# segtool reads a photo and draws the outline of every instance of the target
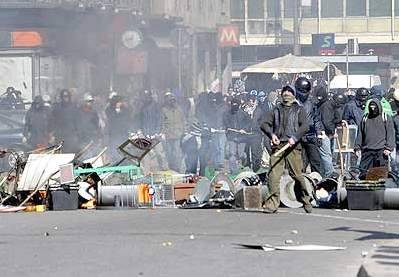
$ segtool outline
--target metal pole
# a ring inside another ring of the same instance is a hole
[[[220,47],[217,47],[216,57],[217,63],[217,78],[219,81],[220,90],[222,91],[222,59],[221,51],[222,51]]]
[[[318,3],[318,32],[320,35],[321,31],[321,0],[318,0],[317,5]]]
[[[392,41],[396,40],[395,39],[395,0],[391,0],[391,33]]]
[[[182,30],[180,27],[178,30],[178,85],[179,93],[183,92],[182,91]]]
[[[192,89],[193,89],[197,90],[198,85],[197,84],[197,61],[198,57],[197,46],[197,37],[195,32],[192,37]],[[192,90],[189,94],[194,97],[196,95],[191,95],[192,94]]]
[[[293,29],[294,51],[294,55],[299,56],[301,55],[300,40],[299,20],[299,10],[300,6],[299,4],[299,0],[294,0],[294,10],[293,25],[294,31]]]
[[[328,76],[327,75],[328,85],[328,93],[330,90],[330,63],[328,60],[327,65],[327,74]]]
[[[347,85],[347,89],[349,89],[349,42],[347,39],[346,50],[346,73]]]

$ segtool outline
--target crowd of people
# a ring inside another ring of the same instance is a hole
[[[385,166],[389,160],[392,171],[397,173],[396,158],[396,147],[399,143],[399,116],[397,112],[399,105],[399,93],[393,89],[386,93],[382,86],[375,86],[370,90],[361,87],[353,93],[328,91],[327,86],[321,81],[314,87],[312,81],[305,77],[299,77],[292,86],[288,85],[277,91],[246,91],[243,81],[236,82],[225,95],[217,90],[210,90],[189,98],[178,96],[168,89],[161,93],[145,90],[132,100],[115,92],[111,92],[105,100],[87,93],[80,99],[77,92],[66,89],[61,90],[53,102],[49,97],[36,96],[26,115],[24,134],[26,141],[33,147],[41,147],[62,141],[64,152],[76,152],[91,141],[98,145],[108,147],[111,159],[118,159],[117,147],[127,139],[131,132],[160,139],[162,148],[156,153],[165,157],[165,162],[156,169],[170,169],[176,171],[204,175],[207,168],[223,169],[233,173],[244,167],[248,167],[256,172],[273,167],[273,153],[275,149],[288,143],[299,147],[301,155],[294,155],[288,163],[295,176],[309,167],[326,178],[336,174],[334,159],[334,146],[337,126],[355,125],[359,129],[354,152],[361,157],[360,170],[365,171],[372,166]],[[286,97],[288,91],[291,95]]]

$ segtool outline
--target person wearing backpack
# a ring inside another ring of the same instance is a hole
[[[362,174],[363,177],[369,168],[376,167],[382,167],[387,166],[390,153],[395,149],[395,134],[393,121],[391,116],[387,115],[383,110],[380,100],[375,98],[370,100],[366,108],[368,112],[364,116],[360,125],[355,145],[355,152],[358,157],[361,156],[360,167]]]

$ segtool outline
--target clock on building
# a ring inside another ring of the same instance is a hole
[[[142,37],[141,33],[137,30],[127,30],[129,31],[125,31],[122,35],[122,43],[126,48],[131,49],[132,49],[138,46],[142,41]]]

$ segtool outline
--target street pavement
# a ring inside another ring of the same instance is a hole
[[[351,211],[314,209],[314,213],[306,214],[300,209],[281,209],[279,213],[271,215],[259,213],[230,210],[133,209],[135,210],[111,210],[73,211],[34,213],[0,214],[0,276],[188,276],[192,277],[199,276],[294,276],[356,276],[366,254],[376,247],[397,243],[399,236],[399,226],[398,211],[391,210],[377,211]],[[261,251],[240,248],[237,244],[261,244],[284,245],[287,240],[293,240],[293,245],[302,244],[316,244],[347,247],[346,250],[325,252]]]

